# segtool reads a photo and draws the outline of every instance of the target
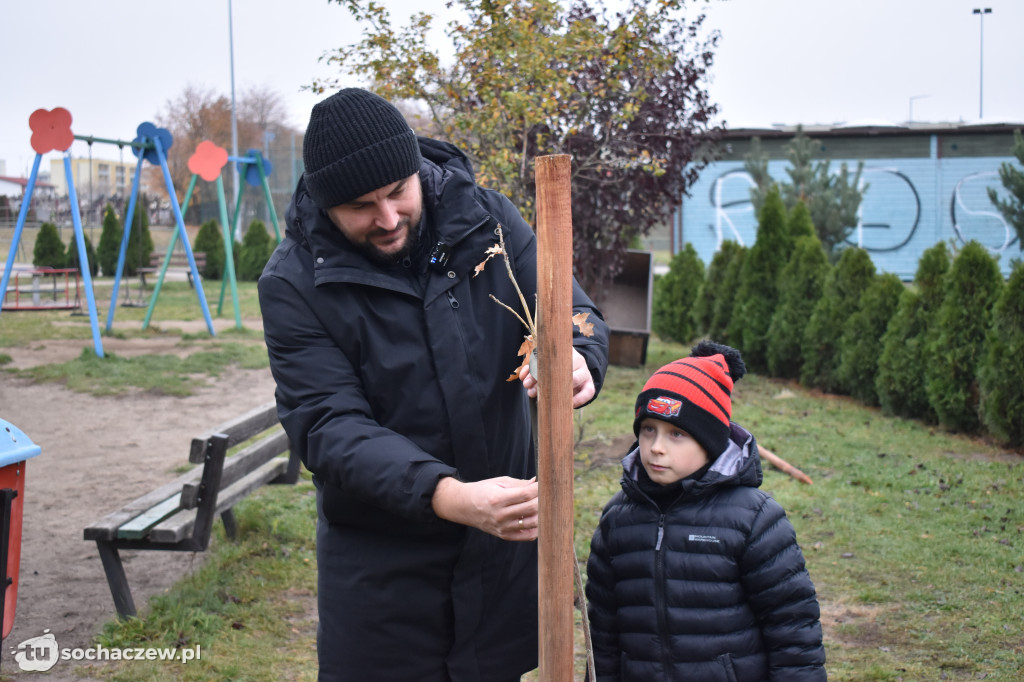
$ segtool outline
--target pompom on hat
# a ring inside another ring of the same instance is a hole
[[[317,207],[324,210],[346,203],[375,190],[409,177],[420,170],[421,156],[416,135],[396,107],[376,94],[357,88],[346,88],[317,103],[313,108],[303,142],[303,156],[306,188]]]
[[[746,374],[746,368],[738,349],[708,341],[702,341],[691,350],[691,355],[663,366],[648,379],[638,397],[635,406],[634,434],[639,435],[641,422],[647,418],[658,419],[672,424],[691,435],[704,449],[713,461],[728,447],[731,415],[731,392],[736,381]]]

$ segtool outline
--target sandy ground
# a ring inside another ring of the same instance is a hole
[[[45,680],[79,680],[70,663],[60,662],[47,673],[22,673],[11,652],[19,643],[49,631],[61,648],[90,647],[92,637],[116,614],[95,544],[82,539],[85,526],[178,475],[173,470],[186,463],[191,436],[272,399],[274,386],[269,370],[231,370],[200,386],[192,397],[178,398],[138,393],[120,397],[96,397],[75,393],[58,384],[33,384],[0,372],[0,418],[20,428],[43,452],[27,462],[19,581],[14,626],[0,650],[0,673],[14,677],[33,675]],[[124,551],[122,557],[136,604],[142,610],[150,596],[165,590],[203,560],[192,553]],[[14,360],[12,367],[64,361],[79,356],[83,347],[92,348],[91,342],[46,342],[45,347],[5,350]],[[135,353],[171,352],[172,339],[104,339],[104,351],[127,355]]]

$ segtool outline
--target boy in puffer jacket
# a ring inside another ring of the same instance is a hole
[[[778,502],[757,488],[763,480],[756,443],[751,433],[731,422],[731,389],[746,370],[739,352],[727,346],[701,341],[689,356],[662,367],[648,380],[637,399],[634,427],[638,442],[623,460],[622,488],[606,506],[592,541],[586,589],[598,682],[622,681],[693,680],[704,682],[797,682],[826,680],[818,601],[794,530]]]

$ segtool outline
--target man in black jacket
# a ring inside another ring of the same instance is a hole
[[[347,88],[315,105],[303,145],[305,169],[287,213],[286,237],[269,260],[258,287],[281,421],[316,483],[319,518],[317,528],[320,680],[511,681],[537,665],[537,490],[527,396],[535,394],[536,382],[524,373],[522,381],[509,381],[525,331],[517,318],[490,298],[513,304],[520,300],[503,266],[474,271],[501,240],[526,301],[536,300],[536,239],[508,198],[476,185],[467,157],[450,144],[416,137],[396,108],[371,92]],[[588,313],[595,335],[574,334],[574,406],[580,406],[597,396],[606,369],[608,330],[595,306],[574,281],[573,313]]]

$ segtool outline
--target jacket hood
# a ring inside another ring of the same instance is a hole
[[[734,422],[730,422],[729,445],[700,479],[681,481],[681,493],[691,497],[698,497],[706,495],[719,488],[740,486],[759,487],[763,479],[763,475],[755,438],[749,431]],[[638,481],[641,462],[638,443],[634,443],[628,454],[622,460],[623,473],[621,484],[625,493],[634,499],[648,500],[647,495],[641,491]]]

